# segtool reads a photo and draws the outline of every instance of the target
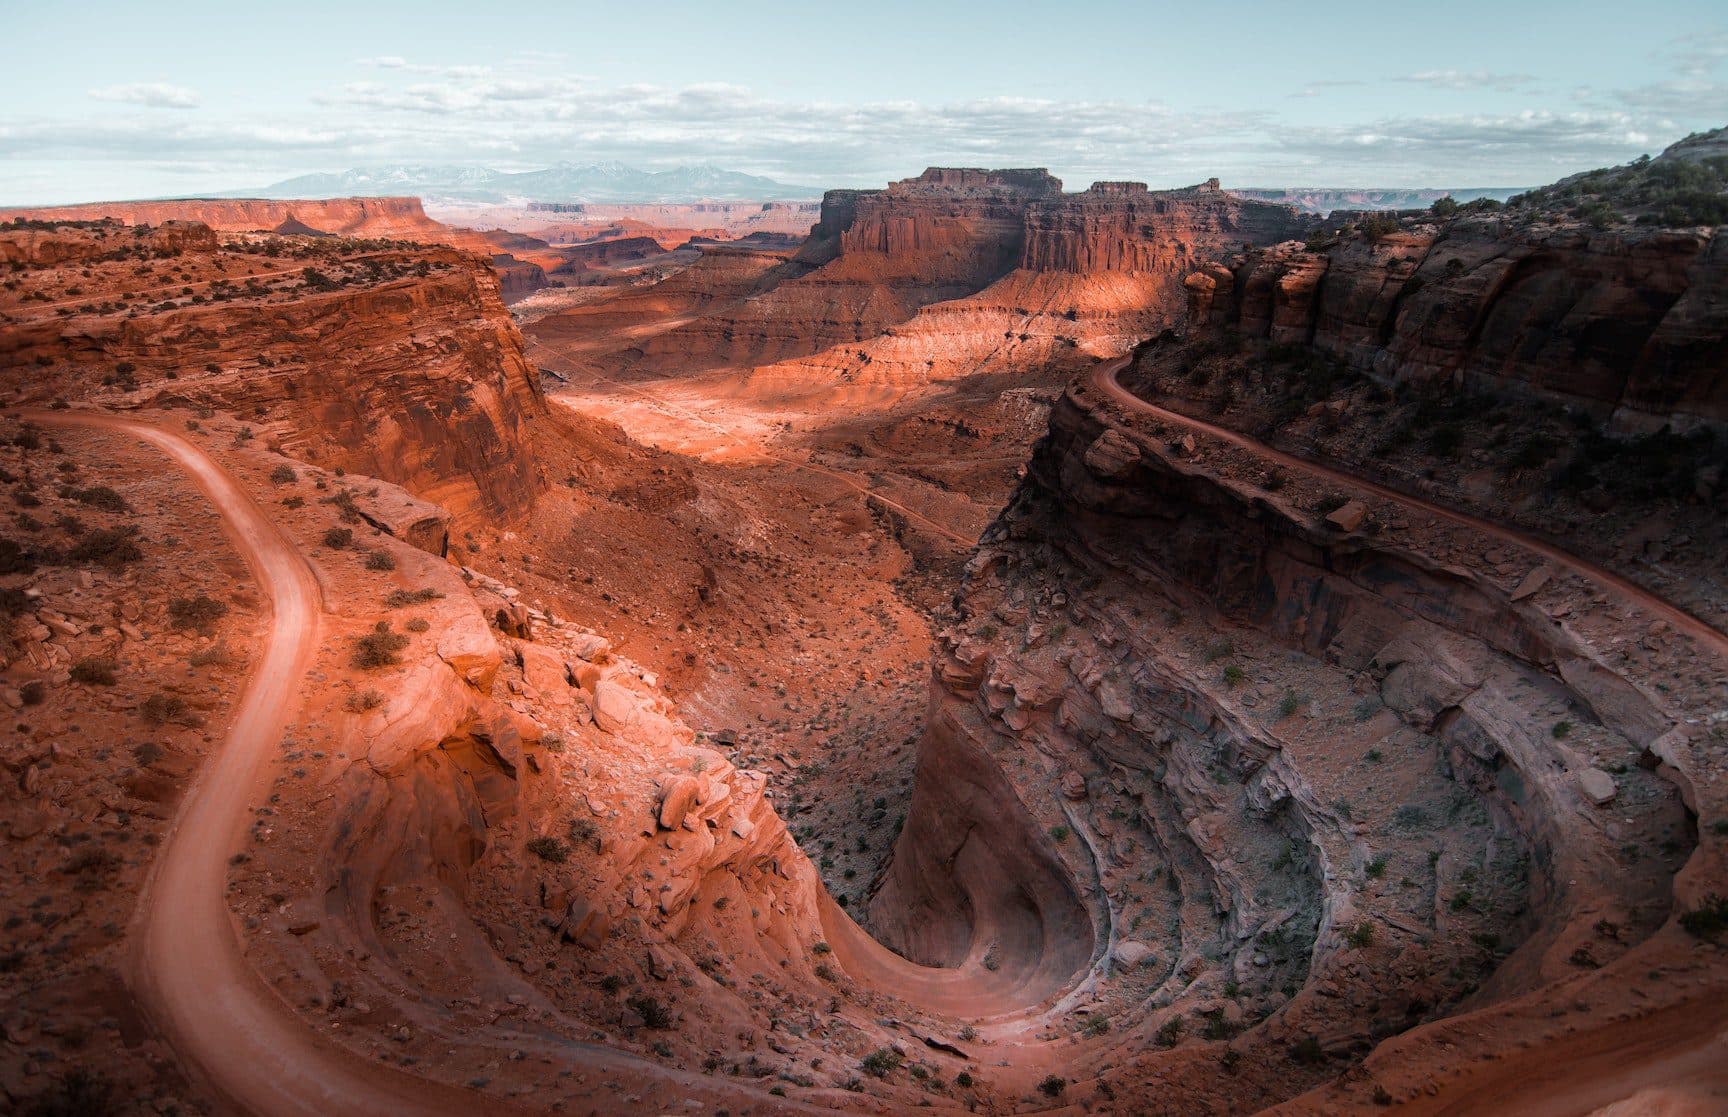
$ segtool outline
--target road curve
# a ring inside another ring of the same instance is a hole
[[[257,976],[242,954],[239,930],[225,900],[229,859],[240,847],[265,759],[297,707],[303,676],[319,644],[323,599],[306,561],[239,484],[196,445],[168,431],[118,417],[52,411],[27,413],[40,424],[96,428],[137,437],[167,455],[209,497],[271,604],[264,651],[252,670],[223,740],[186,795],[142,892],[133,922],[132,982],[144,1006],[193,1075],[237,1110],[267,1117],[330,1117],[341,1114],[399,1114],[460,1115],[525,1112],[493,1098],[416,1078],[321,1041],[280,996]]]
[[[1133,361],[1133,354],[1097,365],[1089,375],[1089,383],[1119,405],[1203,433],[1293,469],[1358,489],[1424,514],[1453,522],[1532,551],[1665,619],[1720,655],[1728,655],[1728,635],[1633,581],[1523,532],[1457,510],[1451,509],[1336,468],[1272,448],[1234,430],[1154,405],[1123,386],[1118,377]]]

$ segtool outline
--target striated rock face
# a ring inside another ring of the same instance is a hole
[[[634,331],[611,367],[679,374],[714,367],[747,368],[762,391],[794,395],[835,390],[894,393],[983,371],[1052,379],[1094,357],[1119,353],[1147,334],[1174,324],[1181,311],[1185,274],[1246,245],[1268,245],[1301,232],[1305,222],[1290,208],[1227,196],[1212,182],[1184,190],[1151,192],[1139,183],[1101,183],[1079,194],[1062,194],[1059,181],[1040,170],[933,169],[878,191],[830,191],[809,239],[783,267],[756,270],[742,291],[727,281],[739,268],[708,259],[646,292],[634,292],[546,318],[534,328],[538,336],[558,340],[572,359],[604,344],[596,335],[640,318],[644,308],[693,316],[652,337]]]
[[[128,225],[159,226],[169,221],[196,221],[221,232],[268,231],[287,225],[286,232],[313,232],[334,235],[430,240],[447,243],[450,228],[428,218],[416,197],[360,197],[314,200],[229,199],[180,199],[156,201],[107,202],[51,207],[26,207],[0,210],[0,221],[21,218],[36,220],[83,221],[112,218]]]
[[[525,514],[542,488],[531,424],[547,412],[537,379],[502,302],[496,275],[479,257],[453,249],[300,238],[250,237],[220,243],[208,226],[172,222],[162,226],[84,225],[46,231],[7,229],[0,245],[22,246],[37,263],[26,265],[33,283],[62,296],[57,307],[0,299],[8,323],[0,353],[4,384],[43,404],[57,396],[124,408],[188,405],[232,412],[295,457],[395,482],[463,518],[476,514],[509,519]]]
[[[1121,422],[1084,388],[1059,401],[1018,494],[981,543],[938,647],[931,712],[910,817],[870,914],[887,941],[913,958],[951,965],[989,955],[1077,998],[1143,1038],[1235,1004],[1206,1037],[1233,1036],[1240,1069],[1169,1076],[1144,1044],[1097,1073],[1124,1089],[1150,1070],[1180,1095],[1169,1104],[1255,1109],[1329,1076],[1286,1060],[1291,1045],[1314,1042],[1332,1058],[1359,1055],[1388,1033],[1522,993],[1601,961],[1600,919],[1614,925],[1616,953],[1648,937],[1667,916],[1673,874],[1694,845],[1681,796],[1643,757],[1678,716],[1652,700],[1648,677],[1609,663],[1584,626],[1556,622],[1577,586],[1521,588],[1546,560],[1511,546],[1482,563],[1483,540],[1374,500],[1287,481],[1267,492],[1262,463],[1146,421]],[[1672,855],[1627,867],[1617,850],[1662,834]],[[1607,835],[1590,812],[1636,802]]]
[[[1239,199],[1220,190],[1215,179],[1185,190],[1151,192],[1140,182],[1098,182],[1086,191],[1036,203],[1028,209],[1025,246],[1018,266],[1027,270],[1090,273],[1108,271],[1183,273],[1225,249],[1245,244],[1270,244],[1296,234],[1303,224],[1288,207]]]
[[[1585,408],[1631,429],[1728,420],[1728,238],[1711,229],[1665,229],[1625,226],[1613,230],[1468,216],[1442,224],[1417,224],[1377,239],[1349,235],[1321,252],[1289,243],[1245,254],[1223,268],[1208,268],[1189,280],[1190,319],[1289,344],[1305,344],[1381,377],[1418,383],[1440,381],[1514,389]]]
[[[789,391],[801,384],[885,385],[900,390],[989,371],[1053,378],[1096,357],[1122,353],[1138,339],[1177,323],[1182,310],[1184,276],[1249,244],[1269,245],[1300,232],[1304,222],[1289,208],[1244,200],[1222,193],[1213,182],[1184,190],[1150,192],[1140,183],[1101,183],[1074,195],[1046,188],[1020,201],[1018,234],[998,224],[991,235],[971,242],[981,255],[986,244],[1019,247],[998,277],[978,292],[925,305],[911,318],[854,347],[842,344],[812,356],[756,370],[757,381],[776,382]],[[857,274],[860,256],[899,243],[899,260],[920,261],[919,225],[905,214],[927,188],[921,179],[896,184],[881,195],[858,203],[856,220],[872,232],[842,238],[842,256],[802,282]],[[990,196],[999,186],[969,188],[965,196]],[[873,216],[880,206],[895,215],[891,220]],[[910,224],[896,242],[895,221]],[[940,223],[923,235],[935,240]],[[946,249],[950,263],[961,255]]]

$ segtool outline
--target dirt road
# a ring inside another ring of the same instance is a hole
[[[494,1099],[425,1082],[320,1041],[248,964],[241,951],[239,933],[225,900],[229,858],[240,848],[252,804],[262,798],[261,769],[298,705],[305,672],[319,644],[322,604],[317,582],[305,561],[237,482],[192,442],[166,431],[122,418],[65,412],[34,412],[29,417],[44,425],[76,425],[135,435],[185,470],[212,502],[270,604],[269,634],[223,741],[186,796],[141,896],[133,926],[132,981],[146,1008],[194,1075],[238,1110],[273,1117],[328,1117],[339,1114],[461,1114],[517,1112]]]

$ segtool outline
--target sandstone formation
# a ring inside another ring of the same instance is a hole
[[[1285,243],[1198,272],[1190,283],[1192,320],[1287,344],[1304,344],[1388,380],[1520,390],[1534,397],[1576,404],[1631,430],[1653,430],[1666,421],[1728,423],[1723,290],[1728,289],[1728,243],[1713,229],[1621,228],[1601,231],[1513,216],[1465,216],[1442,223],[1417,221],[1400,231],[1378,236],[1351,235],[1320,251]]]
[[[509,517],[525,512],[543,483],[534,464],[531,424],[546,413],[539,385],[499,299],[497,278],[473,255],[445,248],[381,247],[378,242],[268,236],[225,242],[205,226],[172,222],[160,227],[97,225],[57,237],[69,248],[49,249],[50,234],[25,228],[0,233],[6,251],[53,263],[27,263],[39,292],[57,291],[56,306],[6,299],[0,306],[14,321],[0,341],[0,355],[14,368],[35,370],[8,385],[26,400],[45,403],[57,395],[107,394],[119,406],[169,402],[235,410],[306,459],[400,482],[423,498],[459,511]]]

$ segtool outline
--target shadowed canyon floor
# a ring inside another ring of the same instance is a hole
[[[196,203],[37,216],[0,227],[0,459],[5,765],[0,1097],[28,1112],[1014,1113],[1719,1113],[1728,984],[1728,757],[1721,250],[1714,227],[1584,222],[1549,200],[1325,221],[1204,185],[1171,192],[1112,182],[1068,194],[1044,172],[934,169],[880,191],[831,191],[806,238],[747,237],[749,210],[715,214],[730,242],[592,263],[594,282],[502,300],[531,244],[507,261],[397,202]]]

